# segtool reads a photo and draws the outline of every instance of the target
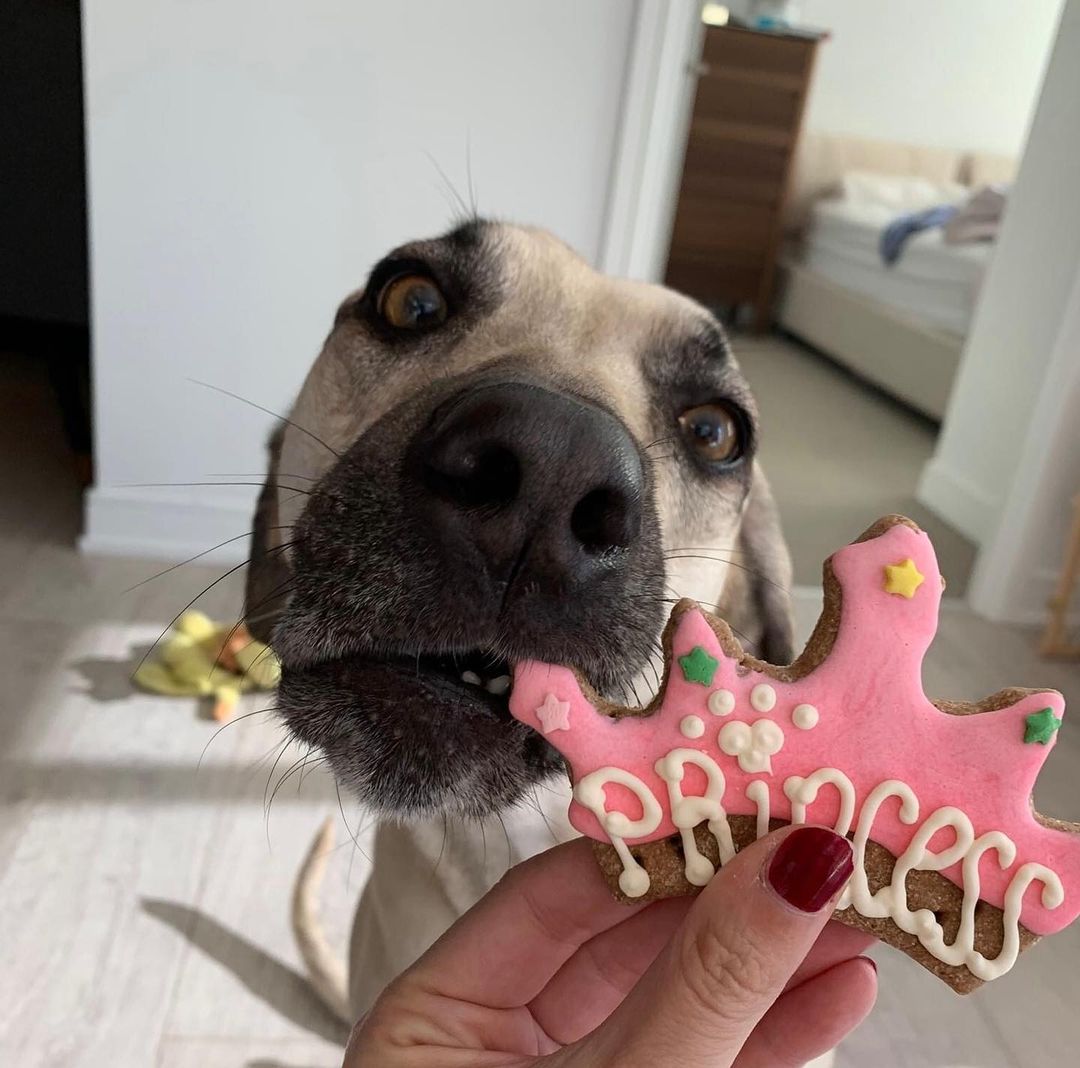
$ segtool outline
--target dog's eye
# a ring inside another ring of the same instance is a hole
[[[699,457],[711,463],[729,463],[739,458],[743,448],[740,421],[730,408],[720,403],[711,403],[693,407],[683,412],[678,421],[690,446]]]
[[[377,304],[378,313],[387,323],[397,328],[412,330],[421,330],[436,326],[444,322],[447,316],[447,305],[442,293],[430,278],[414,274],[400,276],[387,282],[379,293]]]

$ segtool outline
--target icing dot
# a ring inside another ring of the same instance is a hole
[[[779,751],[783,744],[784,736],[782,730],[773,720],[764,719],[755,722],[752,728],[753,739],[755,747],[764,750],[770,754]]]
[[[728,755],[736,756],[749,749],[752,743],[750,727],[745,723],[740,721],[734,721],[724,726],[719,733],[718,740],[720,748]]]
[[[741,769],[746,772],[771,772],[771,757],[783,747],[784,735],[778,724],[768,719],[760,719],[749,725],[741,721],[729,722],[718,733],[718,745],[726,755],[737,757]]]
[[[813,729],[818,723],[819,719],[819,713],[816,707],[812,705],[803,703],[796,706],[793,711],[792,718],[794,725],[799,728],[805,730]]]
[[[707,704],[710,712],[718,716],[726,716],[732,713],[735,707],[735,696],[732,691],[725,689],[718,689],[710,694]]]
[[[699,717],[695,715],[688,715],[681,720],[680,725],[680,730],[683,735],[688,738],[699,738],[704,734],[705,726],[703,720]]]
[[[628,897],[637,898],[648,892],[650,880],[648,875],[641,867],[624,870],[620,875],[618,881],[620,889]]]
[[[750,703],[755,710],[761,712],[767,712],[772,710],[776,703],[776,693],[774,689],[771,685],[762,683],[753,687],[750,697]]]

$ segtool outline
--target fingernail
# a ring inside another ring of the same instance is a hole
[[[853,854],[848,840],[829,829],[821,827],[801,827],[787,836],[777,849],[768,865],[766,876],[768,884],[789,904],[805,913],[816,913],[826,906],[847,882],[853,872]]]

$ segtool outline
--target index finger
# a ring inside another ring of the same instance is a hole
[[[647,904],[626,905],[613,898],[595,862],[589,840],[579,839],[553,848],[511,869],[500,882],[436,942],[402,979],[444,996],[497,1008],[519,1007],[531,1001],[583,943],[639,913]]]

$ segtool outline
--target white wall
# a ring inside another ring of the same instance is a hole
[[[1067,0],[1022,164],[968,340],[938,446],[921,482],[918,498],[986,549],[972,593],[973,604],[995,617],[1025,620],[1041,616],[1056,572],[1070,493],[1080,487],[1080,458],[1075,439],[1057,428],[1060,420],[1076,422],[1076,405],[1059,407],[1067,393],[1079,373],[1080,330],[1075,306],[1080,268],[1080,218],[1075,191],[1080,188],[1080,0]],[[1024,555],[1005,561],[1018,546],[1016,530],[1027,523],[1037,495],[1037,537],[1030,531],[1021,538]]]
[[[315,1],[289,5],[237,0],[86,0],[83,5],[90,204],[97,487],[90,495],[85,549],[170,555],[193,552],[245,530],[254,488],[162,489],[132,487],[130,483],[199,481],[216,472],[260,472],[269,419],[259,412],[188,383],[188,377],[211,382],[278,411],[285,409],[327,330],[339,298],[361,283],[371,263],[398,241],[442,230],[456,209],[429,153],[467,199],[466,156],[480,212],[547,225],[593,260],[599,256],[635,6],[622,0],[551,0],[539,6],[493,0]]]
[[[1047,601],[1056,582],[1064,551],[1072,509],[1071,502],[1080,489],[1080,363],[1080,266],[1078,262],[1066,313],[1043,382],[1018,450],[1019,461],[992,537],[978,559],[969,594],[973,608],[992,619],[1045,624]],[[1075,625],[1080,608],[1074,597],[1071,620]]]
[[[819,64],[806,115],[806,128],[899,141],[1011,154],[1019,153],[1061,6],[1059,0],[868,0],[802,0],[802,20],[806,25],[830,29],[832,36],[819,53]]]

